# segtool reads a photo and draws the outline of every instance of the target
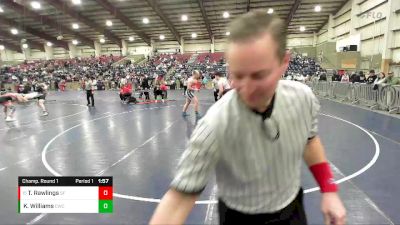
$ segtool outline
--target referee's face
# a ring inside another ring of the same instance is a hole
[[[229,70],[234,87],[237,91],[240,97],[249,107],[258,111],[265,111],[274,94],[278,82],[287,68],[290,57],[287,53],[282,60],[278,57],[277,51],[278,45],[267,32],[266,34],[251,40],[243,42],[230,43],[228,49],[226,57],[229,64]]]

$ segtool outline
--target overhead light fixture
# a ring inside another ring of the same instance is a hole
[[[182,21],[187,21],[188,20],[188,16],[186,15],[182,15],[181,18]]]
[[[3,13],[4,11],[2,7],[0,5],[0,13]],[[3,45],[3,47],[4,47],[4,46]]]
[[[81,4],[81,0],[72,0],[72,3],[75,5],[80,5]]]
[[[78,41],[76,40],[74,40],[73,39],[72,44],[77,45],[78,43]]]
[[[274,11],[274,9],[273,8],[269,8],[267,12],[268,14],[272,14]]]
[[[40,3],[36,1],[32,1],[30,4],[33,9],[40,9],[41,8],[41,4]]]
[[[73,23],[72,26],[73,29],[79,29],[79,25],[77,23]]]
[[[302,32],[304,32],[306,30],[305,26],[300,26],[299,30]]]
[[[129,37],[129,41],[132,41],[130,42],[134,41],[134,37],[130,36],[132,37]]]
[[[314,9],[315,12],[320,12],[322,8],[321,7],[320,5],[316,5]]]
[[[192,33],[191,36],[193,38],[197,38],[197,34],[196,33]]]
[[[0,45],[0,50],[5,50],[5,46],[4,45]]]
[[[50,42],[48,42],[46,43],[48,47],[51,47],[53,44]]]
[[[12,28],[11,31],[12,34],[17,35],[18,34],[18,30],[14,28]]]
[[[142,20],[144,24],[148,24],[149,23],[149,19],[147,18],[143,18],[143,20]]]
[[[110,26],[114,25],[113,24],[111,20],[107,20],[106,23],[106,25],[110,27]]]
[[[28,47],[28,43],[27,45],[26,43],[21,46],[25,49],[29,48]]]
[[[164,40],[165,38],[165,36],[164,35],[160,35],[159,39],[160,37],[160,40]]]
[[[230,34],[230,32],[228,30],[226,33],[226,36],[229,36]]]
[[[227,12],[224,12],[223,14],[223,18],[229,18],[230,16],[231,15]]]
[[[100,41],[100,43],[105,43],[105,39],[103,38],[101,38]]]

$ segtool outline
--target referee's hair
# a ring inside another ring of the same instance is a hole
[[[245,14],[232,21],[229,27],[230,35],[228,38],[228,42],[237,42],[248,41],[252,39],[256,38],[266,33],[269,33],[278,45],[277,54],[282,61],[286,53],[287,37],[287,27],[284,21],[277,16],[268,14],[263,10],[255,10]]]

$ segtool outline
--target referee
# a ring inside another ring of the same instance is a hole
[[[308,87],[298,82],[279,80],[289,65],[290,56],[286,51],[286,25],[279,18],[261,11],[254,11],[237,18],[229,28],[230,34],[226,56],[235,89],[229,92],[209,109],[206,115],[200,121],[193,133],[188,146],[182,157],[176,175],[171,184],[169,191],[165,194],[151,219],[150,224],[183,224],[194,205],[197,198],[206,186],[211,171],[215,170],[218,188],[220,224],[283,224],[300,225],[307,224],[300,181],[302,160],[305,161],[320,187],[322,195],[321,208],[326,224],[340,225],[345,223],[346,211],[337,193],[338,189],[333,180],[333,176],[326,158],[323,146],[318,135],[318,120],[319,102]]]
[[[92,77],[87,77],[86,81],[85,82],[85,86],[87,102],[87,106],[88,106],[92,105],[90,106],[94,107],[94,78]]]

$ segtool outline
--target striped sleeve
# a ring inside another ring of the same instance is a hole
[[[314,137],[318,134],[318,115],[320,108],[320,104],[318,99],[311,90],[309,95],[311,99],[311,128],[308,137],[310,139]]]
[[[171,183],[171,187],[181,192],[188,194],[199,194],[204,190],[207,184],[210,173],[214,169],[219,157],[217,142],[216,132],[213,126],[207,123],[204,117],[199,123],[193,132],[187,148],[183,154],[178,167],[175,177]]]

